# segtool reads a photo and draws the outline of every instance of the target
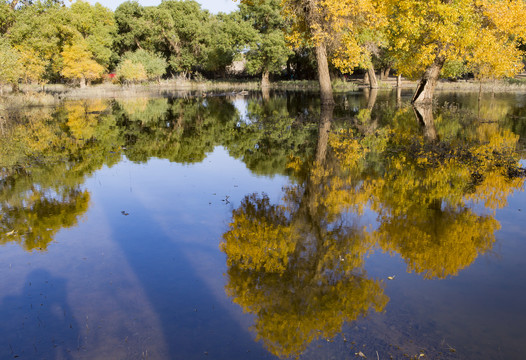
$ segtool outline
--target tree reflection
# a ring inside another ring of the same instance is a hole
[[[372,309],[381,312],[388,300],[384,294],[381,282],[368,278],[363,266],[364,255],[370,251],[371,242],[366,230],[342,212],[347,209],[333,202],[338,198],[333,193],[335,185],[331,185],[332,175],[326,164],[327,148],[332,108],[323,108],[314,163],[307,172],[307,177],[302,183],[286,189],[282,204],[271,204],[268,196],[248,195],[233,213],[233,219],[228,232],[224,234],[221,248],[227,254],[228,274],[227,294],[246,311],[256,315],[255,331],[258,337],[272,353],[280,357],[298,356],[314,339],[331,338],[341,331],[343,324],[365,315]]]
[[[115,143],[116,132],[113,126],[113,116],[104,112],[109,108],[106,102],[70,102],[57,109],[41,108],[18,112],[8,123],[1,136],[1,148],[2,158],[0,177],[0,244],[15,242],[27,250],[45,250],[60,229],[76,225],[78,220],[88,209],[90,197],[89,192],[80,189],[85,177],[105,164],[111,165],[119,160],[118,149]]]
[[[416,109],[416,120],[413,111],[407,108],[398,109],[388,120],[382,119],[383,127],[368,127],[358,113],[355,129],[331,129],[332,108],[324,108],[321,113],[316,150],[310,162],[291,158],[289,168],[293,169],[298,183],[285,188],[281,201],[273,205],[267,195],[249,194],[234,211],[228,231],[224,234],[221,249],[227,256],[228,274],[227,294],[246,311],[256,315],[254,329],[257,336],[273,354],[282,357],[297,356],[315,339],[332,337],[341,330],[343,323],[367,314],[370,309],[381,311],[388,301],[380,282],[367,277],[364,267],[366,255],[378,248],[401,255],[409,269],[429,279],[456,275],[493,246],[496,232],[500,226],[494,215],[495,210],[504,206],[512,192],[523,187],[524,179],[516,148],[519,137],[495,124],[465,124],[466,120],[455,119],[466,129],[451,137],[454,115],[441,113],[437,127],[431,109]],[[360,225],[360,216],[366,207],[376,212],[378,225],[375,229]],[[475,211],[477,204],[484,205],[485,211]]]

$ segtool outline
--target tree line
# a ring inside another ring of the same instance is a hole
[[[118,6],[115,11],[79,0],[66,7],[62,0],[4,0],[0,5],[0,84],[11,84],[16,91],[19,83],[39,83],[73,81],[83,86],[110,74],[122,82],[134,82],[172,76],[201,78],[225,77],[234,60],[244,60],[247,74],[261,77],[263,88],[269,85],[270,74],[281,74],[291,78],[310,76],[319,78],[322,102],[333,103],[331,76],[353,73],[359,68],[367,71],[371,88],[377,87],[375,67],[394,69],[397,75],[420,80],[413,99],[413,103],[427,103],[431,101],[436,83],[440,76],[455,77],[470,73],[480,79],[495,79],[513,76],[522,70],[526,35],[526,2],[522,0],[386,0],[241,0],[237,12],[212,14],[192,0],[167,0],[156,6],[142,6],[136,1],[127,1]]]

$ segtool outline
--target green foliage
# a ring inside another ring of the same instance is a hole
[[[140,49],[134,52],[129,52],[125,53],[121,59],[121,62],[129,61],[136,65],[142,65],[146,73],[146,77],[149,79],[160,79],[165,73],[168,65],[165,59],[162,57],[142,49]],[[123,70],[120,66],[121,75]]]
[[[264,72],[274,73],[278,73],[282,70],[292,53],[285,40],[286,23],[281,13],[280,2],[277,0],[268,0],[249,4],[245,3],[240,4],[240,11],[241,15],[245,21],[249,22],[258,33],[258,37],[254,39],[249,50],[246,54],[247,62],[247,71],[251,74],[260,74]]]
[[[147,79],[147,72],[142,63],[135,63],[130,60],[125,60],[120,63],[116,70],[116,76],[123,82],[137,82],[142,81]]]
[[[0,36],[0,84],[18,82],[21,75],[21,70],[19,64],[20,55],[17,51],[10,46],[9,42],[5,38]]]

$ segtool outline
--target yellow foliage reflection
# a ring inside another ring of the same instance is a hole
[[[447,113],[440,117],[440,126],[436,127],[430,109],[420,109],[416,123],[412,110],[402,109],[393,115],[390,125],[379,128],[331,131],[323,110],[314,162],[309,163],[296,156],[289,156],[288,170],[294,171],[298,183],[285,188],[281,202],[272,205],[267,196],[248,195],[233,213],[232,223],[223,237],[222,250],[227,256],[228,273],[227,294],[247,312],[255,315],[254,332],[270,352],[281,357],[298,356],[313,340],[332,337],[340,331],[344,323],[365,315],[372,309],[380,312],[388,302],[380,282],[367,278],[364,268],[365,257],[377,248],[402,256],[409,270],[420,274],[427,279],[453,276],[474,262],[479,255],[491,250],[500,225],[493,212],[506,205],[507,198],[525,183],[516,150],[518,136],[493,124],[470,124],[460,131],[465,124],[452,125]],[[366,209],[373,210],[377,215],[378,226],[374,230],[359,222]],[[485,206],[487,214],[474,210],[477,204]],[[455,137],[444,136],[444,130],[449,134],[463,134]]]

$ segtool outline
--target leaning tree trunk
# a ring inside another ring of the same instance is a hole
[[[268,88],[270,85],[270,75],[269,71],[265,69],[262,74],[261,87],[264,88]]]
[[[326,49],[325,44],[318,44],[315,49],[316,53],[320,91],[321,100],[322,104],[334,104],[334,101],[330,76],[327,57]]]
[[[369,85],[370,89],[376,89],[378,88],[378,84],[376,76],[374,67],[372,62],[367,70],[369,79]]]
[[[445,61],[443,58],[439,58],[437,57],[433,63],[427,68],[424,74],[417,87],[414,95],[411,102],[414,104],[431,104],[432,102],[435,89],[440,73]]]

